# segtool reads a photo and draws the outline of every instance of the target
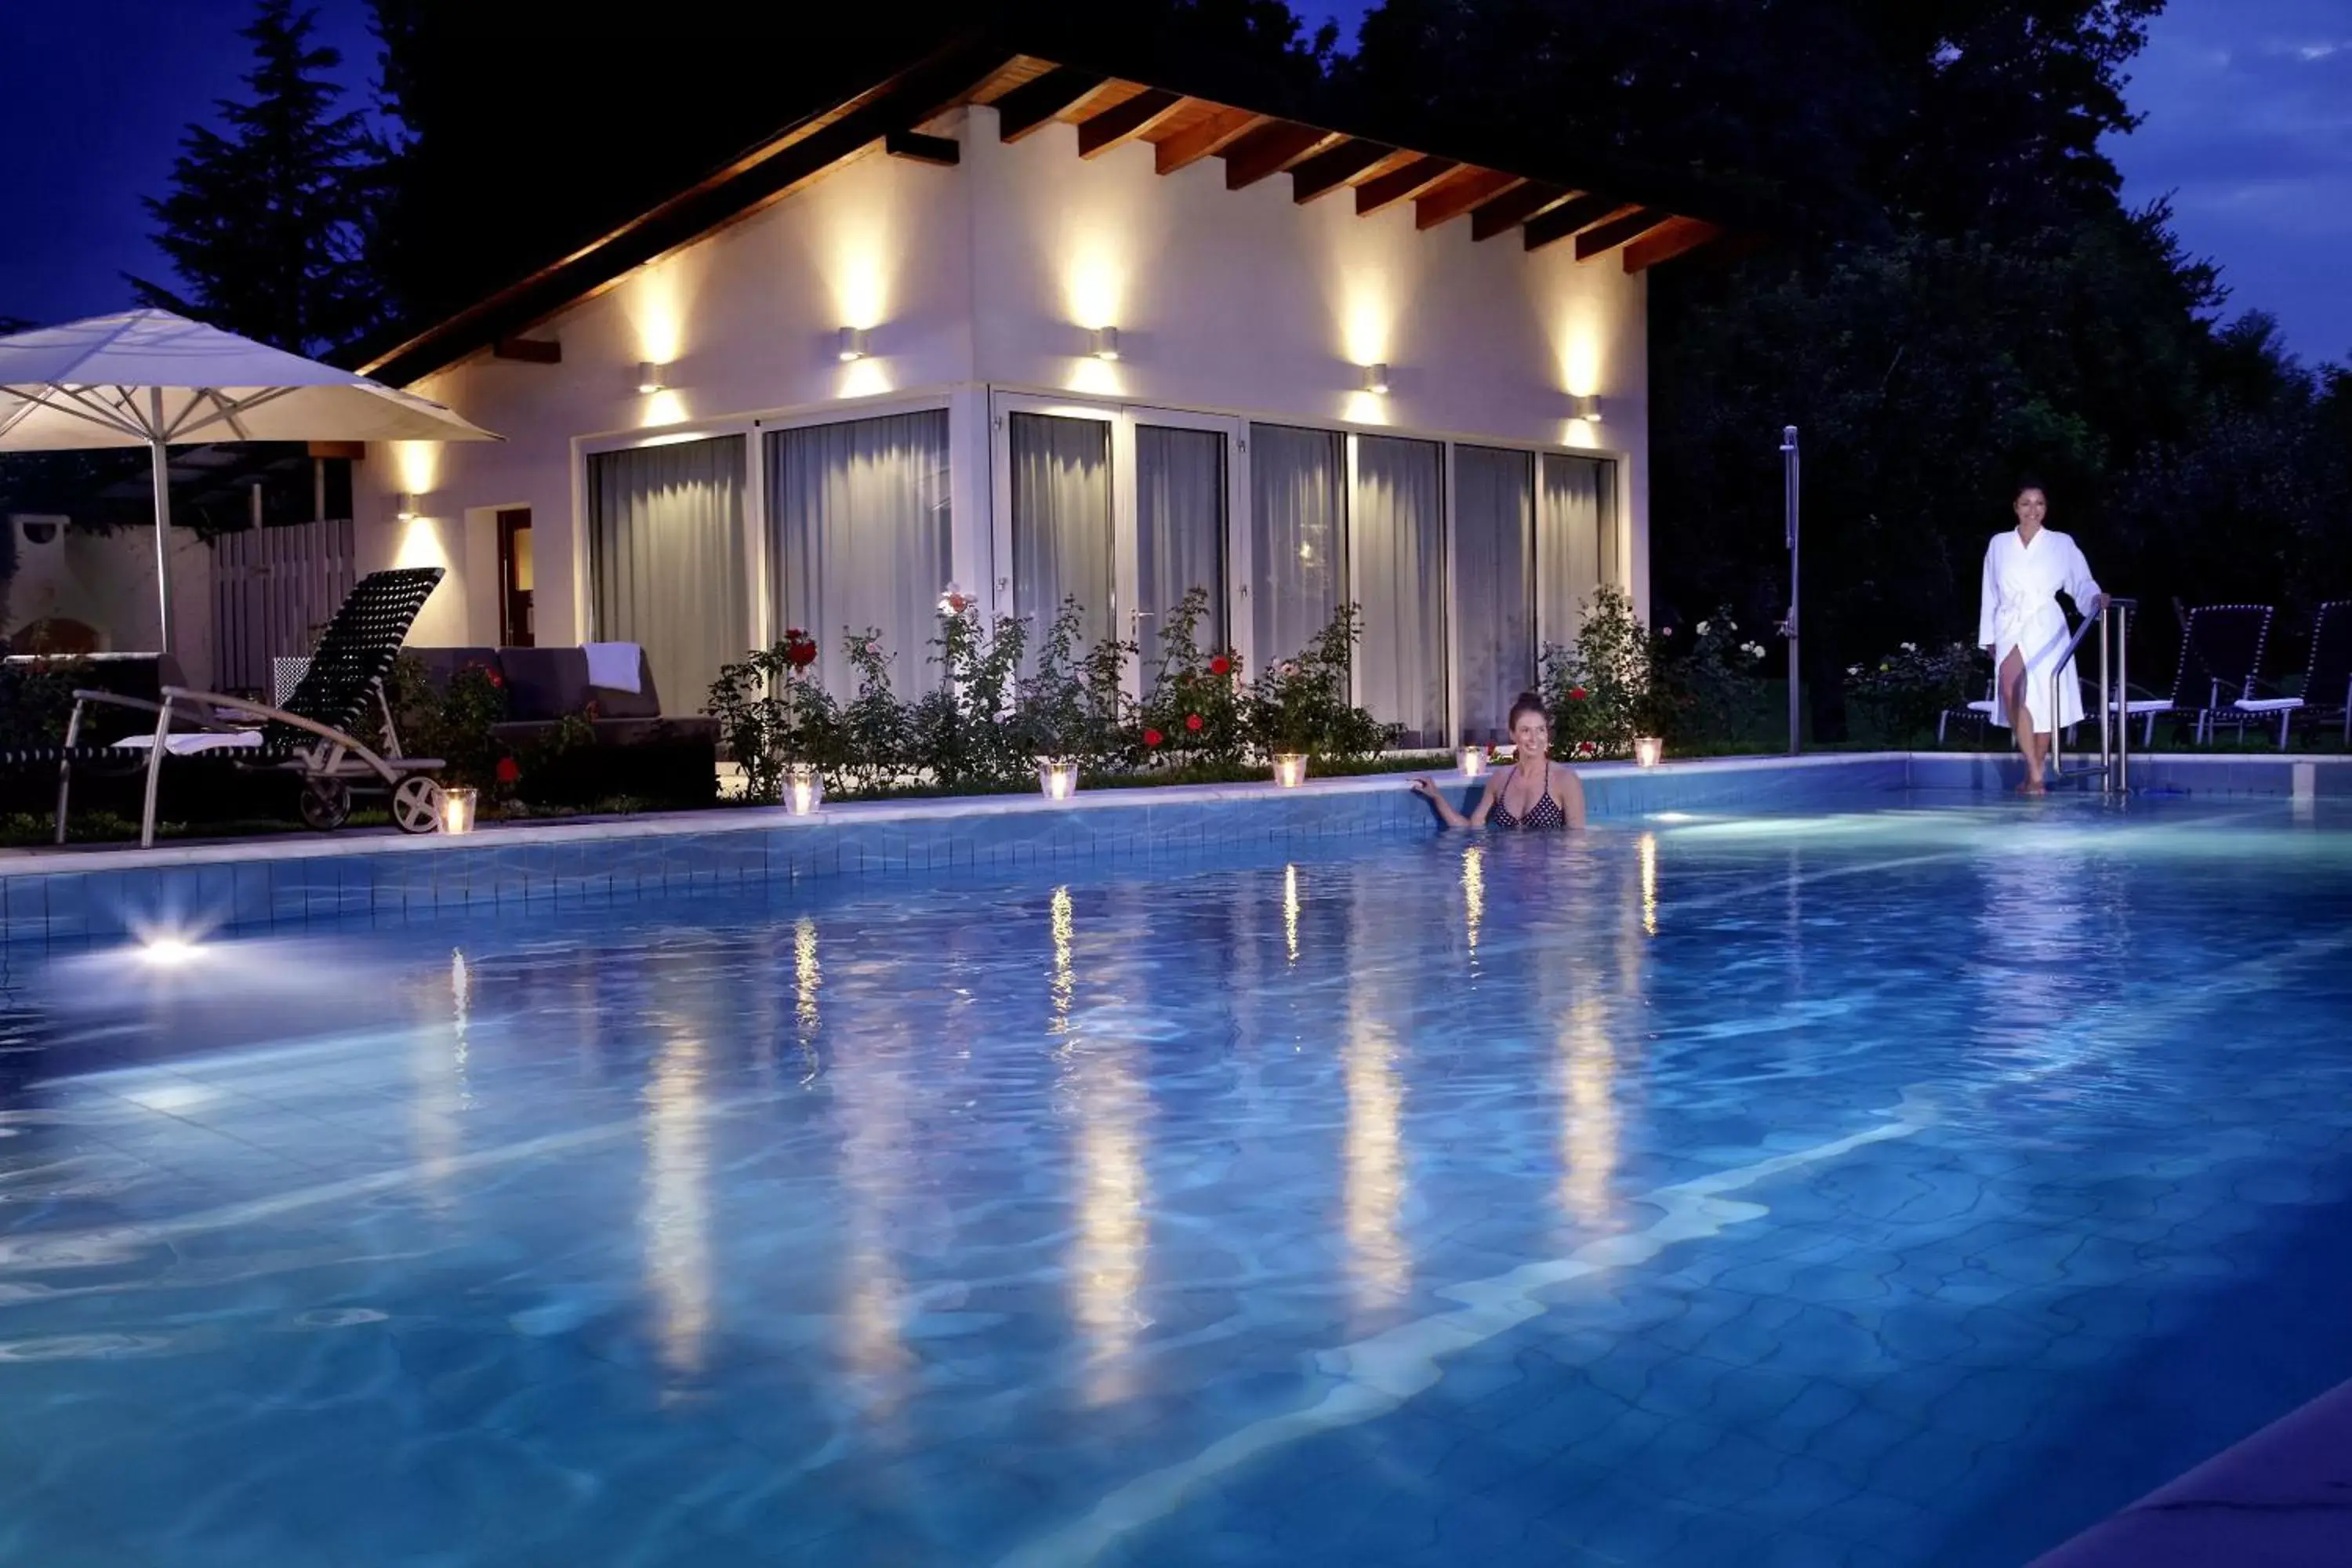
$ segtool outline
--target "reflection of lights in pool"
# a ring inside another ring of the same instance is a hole
[[[1680,823],[1696,820],[1693,814],[1677,811],[1663,811],[1651,814],[1651,820],[1665,823]]]
[[[184,937],[157,934],[144,938],[136,951],[142,962],[152,967],[162,969],[177,969],[192,962],[197,953],[197,945]]]

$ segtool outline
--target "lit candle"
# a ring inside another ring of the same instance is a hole
[[[1305,753],[1281,753],[1273,758],[1275,782],[1281,787],[1291,788],[1299,786],[1307,779],[1307,757]]]
[[[1664,742],[1661,737],[1637,737],[1634,742],[1634,749],[1636,763],[1643,767],[1656,766],[1662,760]]]
[[[1487,752],[1485,747],[1477,745],[1465,745],[1458,750],[1458,769],[1465,776],[1473,778],[1484,775],[1487,767]]]
[[[1069,799],[1077,792],[1079,764],[1075,760],[1039,758],[1037,762],[1041,791],[1049,800],[1065,801]]]
[[[813,764],[797,763],[788,765],[784,791],[785,803],[791,815],[808,816],[815,813],[824,799],[824,783],[821,772]]]
[[[473,787],[444,789],[441,805],[441,830],[446,834],[456,835],[471,833],[475,825],[478,793]]]

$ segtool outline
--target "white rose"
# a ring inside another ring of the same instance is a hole
[[[1917,652],[1917,647],[1916,643],[1906,641],[1900,645],[1903,651],[1912,653]]]
[[[1709,632],[1709,623],[1704,620],[1696,624],[1696,629],[1698,635],[1705,636]]]
[[[1846,673],[1850,676],[1859,676],[1862,672],[1861,666],[1857,664],[1849,666]]]

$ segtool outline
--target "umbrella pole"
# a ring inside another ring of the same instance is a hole
[[[156,521],[159,614],[159,650],[167,656],[173,652],[172,595],[169,530],[171,525],[167,446],[160,434],[151,439],[153,499]]]

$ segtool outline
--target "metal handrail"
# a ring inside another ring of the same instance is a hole
[[[2135,598],[2103,595],[2098,615],[2084,617],[2054,663],[2051,692],[2051,762],[2059,777],[2066,776],[2063,763],[2063,726],[2060,723],[2062,682],[2076,652],[2095,626],[2100,634],[2098,697],[2100,770],[2105,792],[2128,793],[2127,632],[2130,612],[2137,606]]]

